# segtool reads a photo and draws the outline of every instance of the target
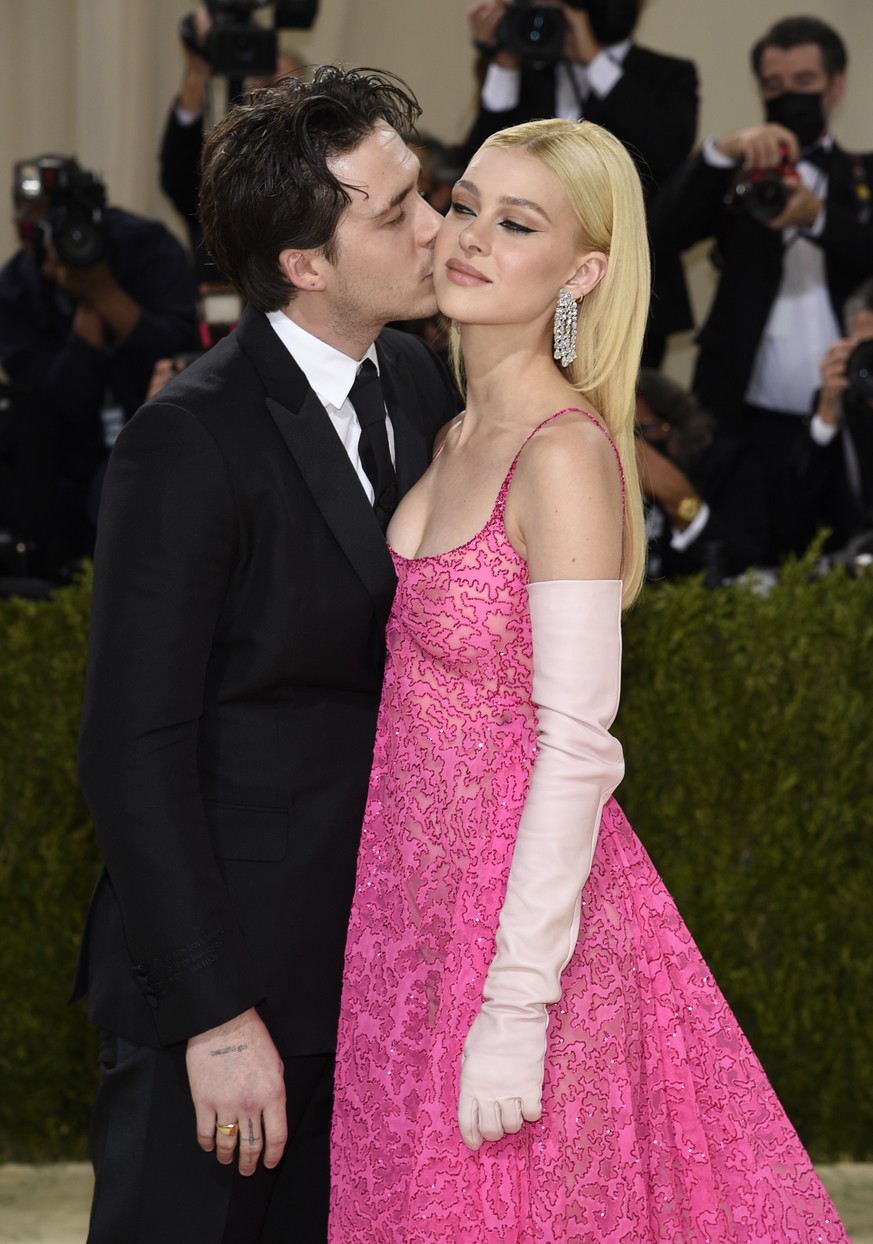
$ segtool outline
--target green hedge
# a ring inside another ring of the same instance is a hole
[[[852,579],[841,571],[810,579],[811,558],[785,567],[779,587],[764,596],[745,586],[708,592],[698,580],[648,591],[626,626],[623,700],[617,732],[625,748],[627,775],[619,796],[805,1143],[816,1160],[873,1158],[873,641],[873,581]]]
[[[98,868],[96,844],[75,775],[75,753],[84,679],[90,584],[86,581],[58,592],[52,601],[0,600],[0,1085],[0,1160],[37,1161],[85,1156],[90,1103],[96,1083],[96,1040],[81,1006],[67,1007],[84,911]]]
[[[809,1149],[817,1160],[873,1158],[873,868],[873,766],[870,739],[873,709],[873,583],[837,572],[811,579],[809,561],[787,566],[779,586],[765,595],[745,586],[708,592],[697,580],[648,589],[626,622],[623,704],[616,731],[624,744],[628,770],[620,797]],[[0,1160],[35,1161],[84,1155],[89,1104],[95,1087],[95,1040],[81,1006],[66,1008],[81,921],[97,869],[96,850],[74,774],[74,750],[83,679],[89,588],[87,579],[46,602],[0,601],[0,1077]]]

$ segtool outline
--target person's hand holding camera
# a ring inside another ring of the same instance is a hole
[[[140,316],[140,308],[118,284],[107,262],[103,260],[86,267],[78,267],[61,261],[53,244],[49,241],[46,245],[41,270],[43,278],[65,293],[76,305],[72,328],[74,333],[96,349],[105,347],[107,328],[120,341],[125,340],[135,328]]]
[[[800,157],[800,149],[797,137],[792,131],[777,123],[765,123],[726,134],[716,140],[716,147],[725,157],[755,169],[776,169],[786,162],[795,164]]]
[[[846,369],[848,358],[857,344],[857,340],[852,338],[835,341],[826,354],[821,364],[822,383],[817,408],[815,414],[827,425],[835,427],[839,420],[842,395],[850,389],[850,383]]]
[[[185,69],[178,99],[178,106],[196,116],[204,111],[212,69],[206,50],[213,23],[212,17],[206,4],[201,3],[182,21],[181,28],[183,53],[185,58]]]
[[[468,20],[475,45],[482,51],[493,52],[493,62],[504,68],[517,68],[521,62],[520,56],[499,47],[497,41],[497,28],[507,9],[507,4],[502,0],[476,0],[468,12]]]
[[[575,60],[584,65],[588,65],[604,47],[595,37],[588,11],[567,5],[560,5],[567,21],[568,35],[566,51],[568,60]]]
[[[794,166],[801,157],[798,136],[785,127],[776,123],[766,123],[727,134],[716,141],[716,146],[724,155],[749,169],[758,171],[773,170],[779,175],[785,188],[784,209],[775,216],[757,215],[758,222],[776,232],[789,227],[808,229],[813,226],[822,208],[822,199],[804,185]]]
[[[771,229],[776,231],[790,227],[808,229],[813,226],[823,206],[823,200],[804,185],[797,174],[784,175],[782,180],[787,192],[785,211],[773,219],[762,223]]]

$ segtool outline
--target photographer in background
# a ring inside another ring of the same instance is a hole
[[[73,558],[92,551],[101,477],[113,438],[143,400],[157,358],[198,347],[193,278],[183,248],[162,225],[105,205],[105,188],[97,175],[80,167],[74,158],[44,154],[14,165],[13,196],[16,222],[22,246],[0,270],[0,364],[18,391],[29,399],[18,408],[18,419],[39,419],[58,447],[54,458],[59,512],[67,555]]]
[[[212,283],[222,279],[202,247],[202,233],[197,215],[200,181],[200,155],[204,137],[204,117],[208,106],[210,85],[215,69],[211,38],[214,28],[213,10],[232,10],[232,6],[212,0],[211,4],[201,3],[183,19],[180,28],[184,65],[181,87],[168,115],[162,138],[159,156],[160,184],[163,191],[183,218],[189,233],[197,278],[200,283]],[[296,56],[281,52],[275,59],[274,73],[246,82],[250,89],[264,84],[275,76],[300,75],[301,67]]]
[[[766,549],[767,517],[762,475],[755,451],[748,442],[719,432],[715,419],[700,407],[695,398],[670,378],[643,367],[638,380],[636,408],[637,461],[646,501],[646,528],[648,540],[648,578],[659,579],[705,571],[710,587],[763,561]]]
[[[873,280],[867,280],[848,300],[843,313],[847,336],[833,343],[821,363],[821,386],[812,415],[791,454],[784,508],[791,525],[794,550],[801,553],[821,526],[832,531],[824,547],[827,552],[839,551],[865,533],[873,537]]]
[[[715,237],[714,263],[721,274],[712,308],[698,338],[700,348],[692,387],[703,405],[721,421],[750,435],[759,446],[772,498],[781,495],[785,462],[800,437],[818,385],[818,362],[840,336],[839,311],[859,280],[873,275],[873,155],[851,156],[838,146],[830,133],[830,117],[846,91],[846,49],[838,33],[817,18],[799,17],[778,21],[753,47],[751,57],[765,111],[764,122],[706,141],[698,154],[663,188],[650,217],[655,245],[687,248],[706,237]],[[772,552],[777,557],[789,547],[779,512],[773,512]]]
[[[644,0],[479,0],[469,10],[468,18],[476,48],[487,59],[479,112],[467,142],[471,152],[497,130],[533,119],[555,116],[571,119],[585,118],[605,127],[628,147],[640,170],[645,198],[650,207],[658,188],[688,157],[695,139],[698,109],[697,74],[694,63],[647,49],[633,42],[633,34]],[[693,321],[678,250],[674,247],[654,249],[652,313],[643,358],[645,364],[658,367],[665,351],[667,334],[690,328]]]

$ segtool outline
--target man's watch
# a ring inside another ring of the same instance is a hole
[[[675,507],[675,515],[677,519],[685,523],[690,524],[697,516],[700,511],[703,503],[701,498],[693,493],[682,498]]]

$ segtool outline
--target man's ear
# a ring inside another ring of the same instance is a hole
[[[830,107],[834,108],[841,102],[844,96],[846,84],[846,75],[842,72],[836,72],[831,77],[827,91]]]
[[[566,283],[572,296],[577,299],[591,292],[605,276],[609,262],[608,258],[604,253],[595,251],[585,255],[575,274]]]
[[[279,265],[286,278],[297,288],[304,290],[323,290],[325,286],[323,271],[324,260],[317,252],[310,250],[285,249],[279,253]]]

